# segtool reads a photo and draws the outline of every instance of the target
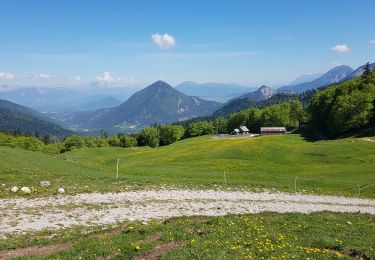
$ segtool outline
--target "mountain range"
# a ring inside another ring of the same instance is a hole
[[[307,82],[303,82],[298,84],[285,86],[283,87],[278,88],[278,92],[301,92],[312,89],[340,82],[348,77],[352,74],[354,70],[348,66],[344,65],[342,65],[334,68],[325,73],[321,76],[311,81]]]
[[[221,108],[214,112],[213,116],[225,116],[238,111],[251,107],[256,107],[258,106],[257,102],[263,101],[279,93],[300,93],[336,83],[362,75],[365,65],[358,68],[359,69],[354,70],[348,66],[342,65],[343,66],[338,66],[319,76],[319,74],[313,74],[312,78],[315,78],[308,82],[302,82],[297,84],[285,86],[274,90],[271,88],[264,86],[260,87],[257,91],[251,92],[230,100],[224,104]],[[291,97],[290,95],[276,97],[275,101],[280,100],[287,100]],[[302,76],[294,81],[295,82],[301,81],[303,79],[307,79],[310,77]],[[375,63],[370,64],[370,69],[375,68]]]
[[[111,108],[101,109],[90,112],[80,112],[67,114],[61,119],[66,126],[77,129],[87,128],[104,129],[109,129],[114,127],[124,130],[138,129],[151,124],[164,124],[195,117],[209,115],[223,105],[214,101],[210,101],[195,97],[186,95],[173,88],[168,84],[162,81],[157,81],[149,86],[133,94],[130,98],[120,105]]]
[[[113,88],[101,88],[97,86],[88,87],[79,89],[63,88],[53,88],[27,87],[9,90],[5,91],[5,90],[0,91],[0,99],[4,99],[28,107],[45,112],[71,112],[83,110],[89,110],[103,108],[117,105],[128,98],[140,88],[119,87]]]
[[[359,67],[355,70],[346,78],[345,79],[345,80],[350,79],[351,79],[361,76],[365,70],[366,65],[363,65]],[[371,63],[373,64],[369,64],[369,66],[370,70],[374,70],[375,68],[375,63]]]
[[[249,98],[255,101],[260,101],[269,98],[273,95],[275,94],[275,90],[270,87],[264,85],[260,87],[256,91],[250,92],[246,94],[242,95],[235,99],[240,99]]]
[[[255,105],[257,102],[265,100],[273,96],[276,92],[275,90],[267,86],[262,85],[258,90],[251,92],[250,92],[239,97],[233,99],[224,104],[223,106],[213,113],[213,116],[224,116],[229,115],[232,113],[237,112],[239,111]]]
[[[18,131],[24,134],[37,134],[41,136],[49,134],[48,135],[59,138],[68,136],[72,134],[72,132],[61,127],[51,121],[51,119],[42,114],[35,110],[13,103],[6,100],[0,100],[0,131],[13,132]]]
[[[33,109],[4,100],[0,100],[1,117],[0,124],[3,130],[12,131],[18,128],[22,128],[30,133],[35,132],[46,133],[57,136],[66,136],[69,132],[57,125],[57,121],[65,127],[73,130],[88,131],[104,129],[115,132],[122,131],[133,132],[151,124],[165,124],[192,118],[211,115],[228,115],[251,106],[257,107],[261,101],[265,105],[282,100],[289,100],[292,96],[276,96],[285,93],[299,93],[335,83],[348,79],[360,76],[364,70],[364,65],[355,70],[347,66],[338,66],[323,74],[305,75],[294,81],[300,83],[283,87],[275,90],[267,86],[262,86],[254,91],[250,88],[239,85],[212,83],[199,84],[192,82],[185,82],[174,88],[162,81],[158,81],[132,95],[125,102],[121,102],[118,96],[113,97],[111,92],[104,96],[105,91],[83,94],[84,90],[70,92],[66,89],[22,89],[5,93],[1,92],[1,96],[9,96],[27,103],[42,104],[47,100],[50,107],[60,97],[60,103],[70,107],[66,112],[60,112],[40,113]],[[188,93],[193,93],[201,95],[232,95],[237,92],[237,95],[224,104],[199,97],[186,95],[178,90]],[[69,100],[77,100],[76,104],[69,104]],[[308,82],[299,82],[305,79],[313,79]],[[375,68],[375,62],[369,68]],[[246,89],[245,93],[238,92]]]
[[[298,77],[289,83],[288,85],[296,85],[301,83],[308,82],[312,81],[322,76],[324,74],[322,73],[306,73],[308,74],[304,74]]]
[[[174,87],[175,89],[186,95],[199,97],[204,99],[217,101],[220,102],[225,102],[232,98],[237,97],[243,94],[256,90],[257,88],[231,83],[218,83],[214,82],[206,83],[196,83],[192,81],[186,81]]]

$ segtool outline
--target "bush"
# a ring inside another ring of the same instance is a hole
[[[207,121],[198,121],[200,122],[196,122],[189,124],[187,128],[185,133],[186,137],[192,137],[210,134],[213,134],[215,131],[214,127],[212,123]]]
[[[75,148],[81,148],[85,147],[85,141],[81,136],[75,135],[73,135],[65,139],[65,141],[63,143],[66,151],[70,151],[74,149]]]
[[[46,154],[52,155],[61,153],[63,147],[59,144],[49,144],[45,145],[42,149],[42,152]]]
[[[99,147],[105,147],[109,146],[107,138],[104,136],[100,137],[99,137],[95,139],[96,146]]]
[[[90,136],[84,136],[83,139],[86,147],[93,148],[97,147],[97,145],[95,141],[95,138],[94,138]]]
[[[160,127],[160,145],[168,145],[180,140],[183,137],[184,133],[184,129],[182,126],[178,125],[167,125]]]
[[[115,135],[116,136],[112,136],[108,141],[109,145],[112,146],[117,147],[121,147],[122,145],[121,141],[119,137]]]
[[[151,127],[150,128],[146,128],[142,130],[137,139],[138,139],[138,143],[141,145],[146,146],[146,145],[154,148],[159,146],[159,142],[160,136],[159,131],[157,128]]]
[[[127,135],[121,137],[121,146],[124,147],[132,147],[137,146],[138,142],[137,144],[137,139],[135,137]]]

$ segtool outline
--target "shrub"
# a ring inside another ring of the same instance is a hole
[[[180,140],[183,137],[184,133],[184,129],[182,126],[178,125],[166,125],[160,127],[160,145],[168,145]]]
[[[189,124],[187,128],[185,133],[186,137],[192,137],[210,134],[212,134],[216,131],[215,130],[212,123],[207,121],[198,121],[200,122],[196,122]]]
[[[132,147],[137,146],[137,139],[135,137],[127,135],[121,137],[121,146],[124,147]]]
[[[146,145],[154,148],[159,146],[159,142],[160,136],[159,131],[157,128],[151,127],[150,128],[146,128],[142,130],[140,134],[138,136],[138,143],[141,145]]]

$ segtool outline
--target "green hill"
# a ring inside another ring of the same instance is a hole
[[[165,186],[195,188],[216,188],[273,189],[290,192],[295,192],[295,178],[297,177],[297,191],[305,191],[309,193],[354,196],[358,196],[361,187],[360,196],[375,198],[375,178],[373,171],[375,164],[374,143],[360,139],[353,138],[337,140],[313,142],[306,141],[303,137],[297,134],[240,139],[214,139],[210,137],[189,138],[171,145],[153,149],[144,147],[130,148],[89,148],[79,149],[56,156],[50,156],[39,153],[4,147],[0,147],[0,160],[2,164],[0,171],[0,183],[5,183],[7,188],[14,185],[38,187],[40,180],[49,180],[53,183],[49,189],[39,189],[40,195],[48,195],[55,192],[62,185],[69,193],[101,191],[113,192],[122,190],[127,187],[132,189]],[[116,159],[120,158],[119,181],[115,179]],[[2,197],[11,195],[8,189],[0,189]],[[227,185],[224,185],[223,174],[226,170]]]

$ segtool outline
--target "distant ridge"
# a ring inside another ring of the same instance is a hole
[[[32,109],[10,102],[6,100],[0,100],[0,131],[13,132],[18,131],[24,134],[37,134],[41,136],[49,134],[48,135],[60,138],[69,136],[74,133],[61,127],[51,122],[51,120],[42,114]]]
[[[330,70],[321,76],[314,80],[309,82],[304,82],[299,84],[287,86],[282,87],[277,89],[278,92],[302,92],[308,90],[315,89],[324,86],[332,84],[337,83],[345,79],[350,75],[353,73],[353,69],[348,66],[344,65],[342,65],[334,68]]]
[[[237,99],[249,98],[255,101],[260,101],[268,98],[275,94],[275,91],[270,87],[264,85],[260,87],[259,88],[259,89],[255,91],[251,92],[248,93],[238,97]]]
[[[253,92],[248,93],[237,98],[235,98],[231,100],[226,103],[219,109],[213,113],[213,116],[225,116],[230,114],[247,108],[250,106],[255,105],[256,102],[262,101],[267,99],[273,96],[276,92],[271,88],[263,85],[263,86],[259,87],[259,89]]]
[[[224,102],[232,98],[237,97],[245,93],[256,90],[256,88],[246,86],[238,84],[230,83],[218,83],[214,82],[204,83],[196,83],[192,81],[185,81],[174,88],[186,95],[192,96],[196,96],[201,98],[223,102]]]
[[[158,81],[132,95],[128,100],[118,106],[107,109],[101,109],[94,112],[82,113],[77,113],[70,118],[66,123],[75,125],[79,127],[110,128],[117,126],[122,126],[141,127],[156,123],[159,124],[164,124],[195,117],[209,115],[223,104],[213,101],[209,101],[196,97],[187,96],[173,88],[168,84],[162,81]]]
[[[352,79],[358,77],[362,75],[365,69],[365,66],[367,65],[363,65],[359,67],[355,70],[346,78],[345,79],[345,80],[350,79]],[[371,63],[373,64],[369,64],[370,70],[374,70],[375,68],[375,63]]]

